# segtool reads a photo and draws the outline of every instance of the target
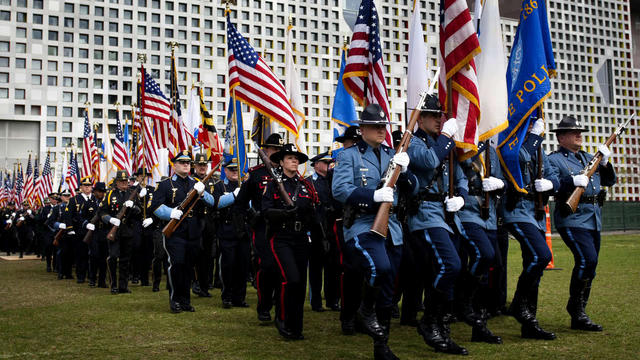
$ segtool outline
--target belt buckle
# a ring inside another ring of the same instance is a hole
[[[294,224],[294,229],[296,232],[300,232],[302,227],[302,223],[299,221],[295,221]]]

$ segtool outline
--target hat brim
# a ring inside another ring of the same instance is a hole
[[[589,130],[584,128],[576,127],[570,127],[568,128],[557,128],[550,130],[550,132],[557,133],[567,131],[573,131],[577,130],[581,132],[588,132]]]
[[[299,163],[303,163],[307,162],[309,158],[306,154],[300,152],[284,151],[280,151],[275,153],[270,156],[270,160],[275,163],[277,163],[284,158],[285,155],[295,155],[298,159]]]

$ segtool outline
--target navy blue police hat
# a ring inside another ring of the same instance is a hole
[[[360,119],[357,122],[361,125],[387,125],[388,123],[386,116],[383,110],[380,105],[376,104],[368,104],[363,110],[360,115]]]
[[[582,124],[573,116],[569,115],[564,117],[559,123],[555,129],[550,130],[551,132],[560,133],[566,131],[578,130],[582,132],[586,132],[590,130],[582,127]]]
[[[295,155],[298,159],[301,164],[308,161],[308,156],[305,154],[299,151],[296,145],[290,143],[284,145],[280,151],[274,153],[270,156],[270,160],[275,163],[277,163],[284,158],[285,155]]]
[[[335,141],[342,143],[346,140],[350,139],[357,142],[361,139],[361,134],[359,126],[355,125],[351,125],[353,126],[349,126],[345,131],[344,134],[335,138]]]

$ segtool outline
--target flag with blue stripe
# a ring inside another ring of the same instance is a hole
[[[224,162],[227,163],[233,158],[237,158],[238,166],[238,175],[241,179],[248,173],[248,163],[246,154],[242,114],[242,108],[240,100],[235,100],[235,106],[233,106],[234,102],[231,98],[228,107],[227,122],[225,132],[225,137],[223,151]],[[224,178],[224,170],[221,173],[222,178]]]
[[[343,135],[348,126],[357,125],[358,117],[355,108],[355,103],[353,97],[345,90],[342,80],[346,63],[346,48],[343,48],[341,58],[341,67],[332,110],[333,136],[332,156],[335,157],[339,152],[340,144],[335,141],[336,138]]]
[[[545,1],[524,0],[522,6],[519,25],[517,29],[506,74],[508,95],[508,127],[499,134],[498,147],[497,152],[506,175],[518,192],[525,192],[519,161],[519,151],[524,141],[531,118],[536,116],[534,112],[551,93],[551,86],[550,77],[554,77],[556,68],[549,31]]]

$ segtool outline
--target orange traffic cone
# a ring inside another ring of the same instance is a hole
[[[547,245],[551,253],[551,260],[547,266],[546,269],[553,269],[555,268],[554,263],[554,258],[552,248],[551,227],[550,215],[549,206],[545,206],[546,220],[546,228],[545,237]]]

